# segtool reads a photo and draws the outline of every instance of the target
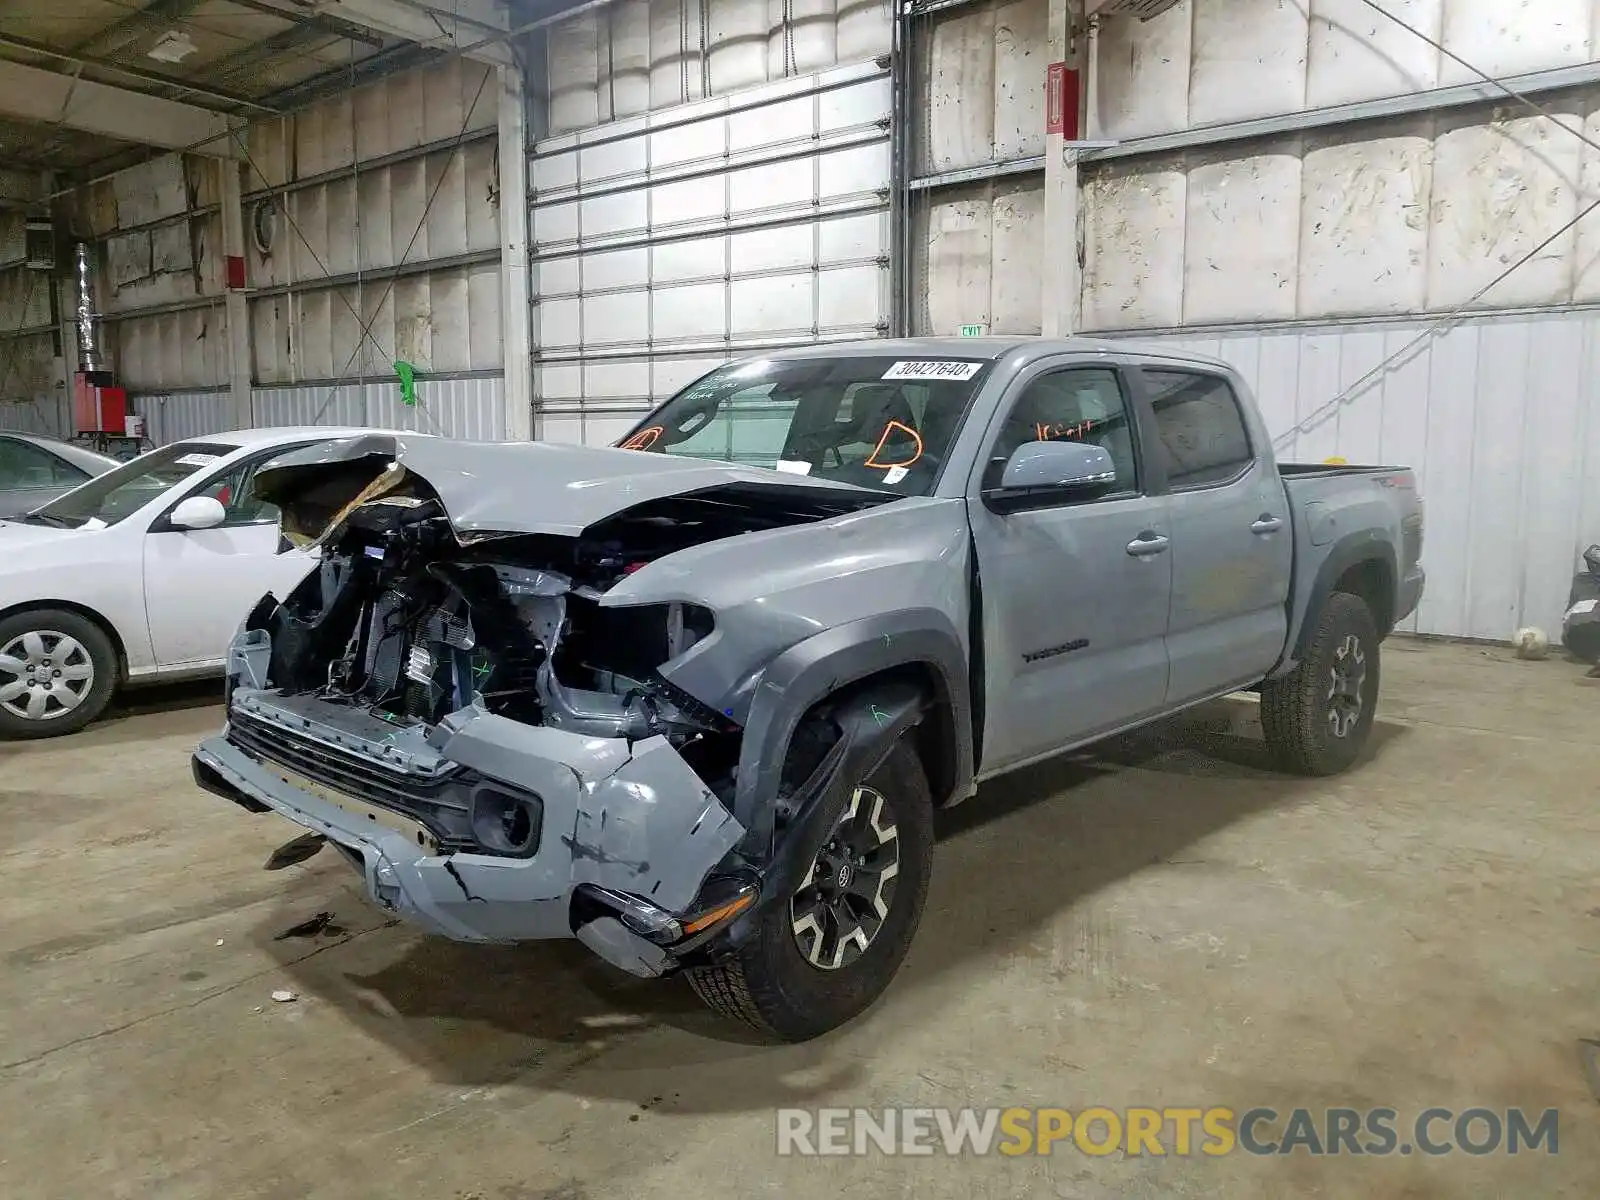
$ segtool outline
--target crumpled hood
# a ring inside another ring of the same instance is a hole
[[[320,444],[283,455],[262,467],[255,476],[254,493],[282,510],[285,532],[311,538],[324,537],[355,506],[397,487],[407,474],[419,478],[434,491],[458,534],[541,534],[574,536],[595,523],[643,503],[713,490],[770,493],[775,500],[794,495],[838,497],[848,510],[899,498],[891,494],[766,470],[655,453],[540,442],[474,442],[374,433]]]

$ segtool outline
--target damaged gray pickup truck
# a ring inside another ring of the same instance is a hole
[[[653,411],[613,449],[366,435],[287,454],[258,471],[257,494],[282,508],[287,539],[321,546],[320,565],[287,597],[262,599],[231,646],[226,727],[193,756],[198,785],[253,812],[275,811],[306,830],[281,853],[291,862],[329,845],[359,871],[369,898],[424,930],[467,942],[576,937],[604,960],[644,978],[682,972],[711,1007],[789,1041],[815,1037],[867,1009],[895,976],[922,917],[932,862],[934,809],[971,797],[981,781],[1233,691],[1259,690],[1267,742],[1286,770],[1329,775],[1355,763],[1374,719],[1381,641],[1420,601],[1422,509],[1412,472],[1402,467],[1279,467],[1244,383],[1222,362],[1114,343],[1020,339],[871,341],[786,351],[720,366]]]

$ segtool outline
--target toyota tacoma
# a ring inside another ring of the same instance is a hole
[[[258,470],[256,494],[281,508],[286,543],[318,552],[317,567],[288,595],[261,599],[229,649],[226,726],[192,756],[197,784],[253,813],[275,812],[301,827],[280,863],[331,848],[359,872],[370,900],[428,932],[475,943],[575,937],[608,963],[645,978],[681,973],[709,1006],[786,1041],[813,1038],[866,1010],[894,978],[922,918],[932,862],[934,810],[972,797],[982,781],[1236,691],[1258,690],[1266,742],[1284,770],[1326,776],[1356,764],[1374,720],[1382,640],[1416,607],[1423,589],[1421,500],[1409,468],[1278,465],[1249,389],[1224,362],[1108,341],[989,338],[882,340],[780,351],[719,366],[652,411],[612,447],[452,441],[373,432],[285,454]]]

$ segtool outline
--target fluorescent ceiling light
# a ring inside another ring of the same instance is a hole
[[[162,62],[176,64],[195,52],[197,48],[187,34],[182,32],[169,31],[161,37],[147,53],[147,57]]]

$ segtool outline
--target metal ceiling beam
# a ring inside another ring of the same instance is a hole
[[[191,149],[197,153],[235,158],[237,149],[228,136],[229,118],[218,112],[80,78],[74,78],[12,62],[0,60],[0,113],[20,119],[77,130],[162,149]]]
[[[171,24],[179,22],[201,5],[205,0],[155,0],[144,8],[118,21],[72,47],[73,54],[114,55],[144,36],[158,34]]]
[[[256,71],[277,57],[315,43],[328,41],[333,35],[309,25],[292,25],[266,39],[228,55],[210,67],[208,73],[226,85],[248,72]]]
[[[502,39],[509,37],[512,30],[507,13],[487,0],[434,0],[429,4],[418,0],[317,0],[316,12],[338,17],[391,36],[402,38],[424,46],[464,53],[475,60],[498,66],[516,66],[515,55]]]
[[[434,63],[444,56],[442,52],[403,41],[371,56],[357,60],[352,66],[333,67],[267,96],[266,100],[282,112],[291,112],[327,95],[342,91],[393,74]]]
[[[313,13],[291,11],[262,0],[228,0],[233,4],[261,14],[275,17],[313,28],[330,35],[358,42],[380,50],[385,44],[384,38],[359,25],[332,17]]]
[[[248,107],[270,112],[276,111],[240,95],[187,82],[155,72],[127,66],[76,51],[68,52],[56,51],[45,45],[11,35],[0,35],[0,46],[6,46],[60,61],[89,67],[155,86],[172,89],[234,108]]]

